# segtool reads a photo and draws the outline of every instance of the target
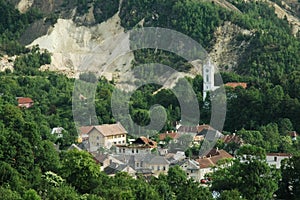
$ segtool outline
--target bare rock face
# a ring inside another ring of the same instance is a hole
[[[17,9],[22,13],[24,13],[33,5],[34,1],[35,0],[21,0],[16,6]]]
[[[251,31],[243,29],[236,25],[230,22],[226,22],[223,26],[218,27],[214,34],[216,39],[213,47],[209,54],[212,61],[221,71],[229,70],[230,71],[235,68],[238,62],[239,57],[244,51],[249,43],[242,38],[245,37],[250,36],[253,34]]]
[[[129,53],[125,55],[117,57],[113,60],[111,60],[109,67],[105,66],[111,57],[112,52],[119,48],[121,45],[117,38],[124,33],[124,29],[120,25],[120,19],[118,13],[110,19],[98,25],[86,27],[87,26],[78,26],[70,19],[59,19],[52,29],[51,27],[47,34],[34,40],[28,47],[35,45],[39,45],[41,49],[46,49],[52,53],[52,62],[50,65],[44,66],[40,69],[62,72],[70,77],[77,77],[81,72],[90,71],[103,75],[108,79],[117,78],[119,73],[123,73],[130,68],[133,57],[133,53]],[[129,48],[129,40],[124,42],[124,38],[121,38],[123,42],[122,44],[122,48]]]
[[[279,18],[283,19],[285,18],[291,26],[292,28],[292,34],[296,36],[297,34],[300,30],[300,21],[299,17],[296,16],[298,15],[294,15],[292,14],[293,10],[292,7],[288,6],[289,5],[284,2],[282,2],[283,6],[284,7],[282,7],[277,4],[270,1],[267,1],[274,7],[275,11],[275,12]],[[297,4],[299,5],[295,4],[292,6],[299,6],[299,10],[300,12],[300,7],[299,3]]]
[[[8,57],[10,56],[5,55],[4,56],[0,58],[0,71],[3,71],[8,70],[13,71],[13,68],[14,62],[16,58],[16,56]]]

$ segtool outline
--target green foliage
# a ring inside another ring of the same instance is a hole
[[[6,200],[22,200],[21,196],[19,196],[21,195],[17,193],[19,192],[13,191],[11,189],[3,187],[0,187],[0,193],[1,199]]]
[[[35,190],[31,189],[27,191],[26,191],[23,197],[23,200],[41,200],[41,198],[37,193]]]
[[[17,74],[31,75],[35,75],[39,73],[38,70],[38,69],[41,65],[50,64],[51,62],[51,58],[50,53],[46,50],[45,52],[41,53],[40,54],[40,50],[38,46],[36,46],[32,48],[30,52],[19,57],[15,60],[14,65],[14,70],[15,70]]]
[[[8,54],[9,55],[13,55],[26,52],[25,51],[25,47],[20,44],[18,40],[19,39],[21,35],[29,25],[31,23],[35,21],[33,20],[39,19],[43,16],[36,10],[32,9],[27,12],[23,14],[19,13],[19,11],[15,9],[15,7],[9,2],[4,0],[0,0],[0,4],[0,53],[4,52]]]
[[[96,163],[94,159],[88,152],[75,150],[71,150],[64,153],[62,153],[62,164],[61,173],[66,180],[79,191],[83,193],[88,193],[95,188],[93,188],[99,177],[101,176],[100,171],[100,166]]]
[[[222,190],[221,196],[217,199],[220,200],[244,200],[244,198],[241,198],[241,195],[239,191],[235,190],[224,190],[223,192]]]
[[[294,199],[299,199],[300,195],[300,185],[299,181],[300,171],[300,155],[296,155],[292,157],[293,158],[283,160],[282,163],[281,167],[282,175],[282,180],[281,180],[279,185],[280,187],[278,193],[279,198]]]
[[[250,157],[241,163],[240,160],[235,160],[232,165],[225,168],[220,167],[217,171],[212,174],[212,178],[213,180],[211,189],[220,192],[230,190],[236,190],[240,193],[243,198],[251,200],[266,199],[272,199],[275,192],[278,188],[278,182],[280,178],[280,173],[276,170],[268,166],[268,165],[264,160],[254,159]]]
[[[117,13],[119,6],[119,1],[117,0],[95,0],[94,3],[94,15],[96,23],[100,23],[104,21],[105,21],[111,17],[115,14]]]

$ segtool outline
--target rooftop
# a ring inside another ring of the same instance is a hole
[[[120,123],[115,123],[117,124],[106,124],[94,126],[83,126],[79,128],[80,130],[80,134],[88,134],[92,131],[91,130],[95,129],[105,136],[117,135],[127,133],[127,131],[125,129]]]
[[[229,82],[224,85],[230,87],[235,88],[239,86],[245,89],[247,88],[247,83],[243,82]]]

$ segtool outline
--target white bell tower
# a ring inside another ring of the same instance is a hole
[[[207,64],[203,65],[202,76],[203,74],[203,102],[206,98],[207,94],[207,92],[215,90],[217,88],[214,85],[214,68],[209,59],[209,62]]]

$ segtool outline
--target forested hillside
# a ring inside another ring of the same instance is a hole
[[[121,25],[126,31],[140,27],[162,27],[176,30],[189,36],[200,43],[210,54],[217,39],[215,33],[218,28],[229,22],[252,33],[234,35],[234,41],[247,43],[245,51],[241,51],[235,66],[217,66],[229,70],[220,71],[224,82],[247,82],[247,88],[238,87],[234,88],[226,87],[227,103],[227,111],[223,134],[234,133],[242,138],[248,144],[254,145],[265,152],[277,152],[292,153],[296,157],[286,163],[287,168],[277,171],[276,176],[270,183],[270,193],[264,191],[264,197],[272,197],[275,189],[278,198],[299,199],[299,180],[294,178],[299,176],[300,166],[296,156],[300,153],[300,140],[292,141],[290,135],[292,131],[300,132],[300,34],[292,34],[292,26],[286,18],[280,19],[267,1],[227,1],[234,9],[223,6],[213,1],[187,0],[123,0],[119,6],[119,1],[92,0],[54,1],[51,11],[35,2],[26,12],[21,12],[16,9],[16,1],[0,0],[0,54],[1,60],[5,55],[17,57],[13,61],[14,70],[5,69],[0,75],[0,199],[88,199],[212,199],[212,189],[229,191],[233,189],[232,194],[224,192],[222,199],[239,199],[240,195],[249,199],[260,199],[253,191],[243,189],[238,182],[231,184],[232,188],[222,188],[222,184],[215,185],[213,189],[199,186],[199,184],[187,179],[186,174],[177,167],[170,169],[169,174],[147,180],[142,177],[135,179],[122,172],[115,177],[109,177],[102,172],[90,154],[86,152],[66,151],[70,145],[77,142],[78,134],[73,120],[72,107],[72,99],[74,80],[60,73],[38,70],[41,66],[51,64],[51,52],[38,46],[26,48],[22,38],[38,21],[52,28],[59,18],[71,19],[79,26],[91,27],[109,19],[118,12]],[[130,100],[130,112],[135,123],[146,126],[150,120],[149,108],[158,103],[166,108],[167,122],[161,132],[174,130],[176,121],[180,120],[180,107],[175,95],[167,88],[159,90],[161,86],[150,84],[136,90]],[[98,124],[112,123],[116,122],[111,111],[111,98],[117,80],[110,81],[102,77],[96,77],[92,74],[81,74],[79,78],[83,81],[98,80],[95,101]],[[145,49],[134,51],[133,68],[145,63],[161,63],[189,74],[192,66],[187,61],[172,53],[160,50]],[[199,124],[209,124],[210,120],[211,104],[210,99],[202,100],[203,79],[200,73],[188,79],[196,93],[201,113]],[[17,97],[29,97],[34,101],[34,105],[27,109],[18,107]],[[61,127],[65,129],[63,138],[58,139],[50,134],[53,127]],[[299,2],[293,2],[294,8],[289,12],[299,18],[300,9]],[[231,172],[248,170],[244,164],[235,164]],[[271,173],[265,165],[261,165],[255,161],[252,167],[259,166],[266,170],[266,174]],[[294,190],[287,190],[287,182],[293,182]],[[88,111],[81,114],[84,119],[89,117]],[[215,176],[228,175],[228,170]],[[282,182],[278,180],[281,172]],[[275,1],[280,7],[282,2]],[[70,14],[75,7],[74,15]],[[94,17],[87,18],[89,13]],[[262,188],[266,185],[261,185],[256,188]],[[216,144],[221,148],[223,144]]]

